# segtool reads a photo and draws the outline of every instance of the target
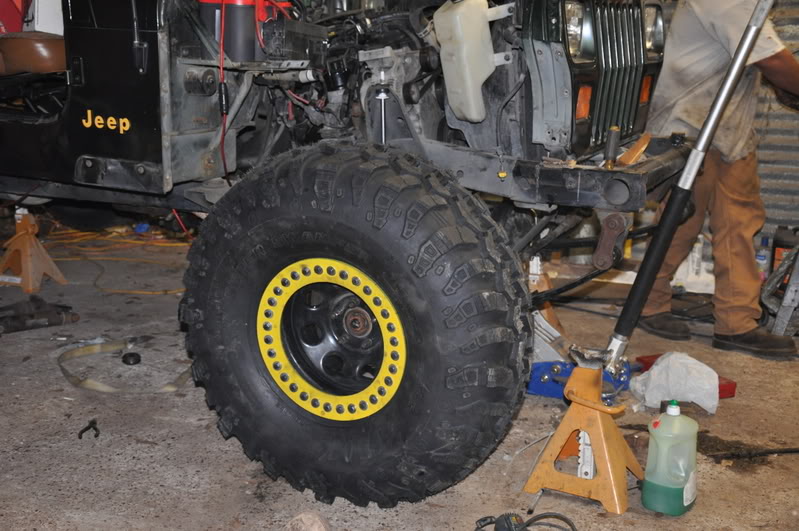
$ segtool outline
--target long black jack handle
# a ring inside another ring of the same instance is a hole
[[[624,358],[624,354],[632,334],[637,324],[646,301],[651,291],[658,272],[681,220],[682,214],[690,198],[693,186],[724,112],[745,68],[748,59],[772,6],[774,0],[759,0],[733,57],[723,82],[710,109],[694,148],[693,148],[679,180],[673,189],[660,221],[659,226],[652,239],[606,349],[602,354],[608,371],[615,375]]]

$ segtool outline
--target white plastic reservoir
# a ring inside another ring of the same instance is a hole
[[[440,45],[441,60],[449,104],[456,117],[462,120],[478,124],[486,119],[486,110],[482,92],[482,85],[496,68],[494,53],[489,24],[490,21],[507,16],[508,10],[500,8],[489,9],[487,0],[464,0],[454,3],[450,0],[437,10],[434,16],[435,31]]]

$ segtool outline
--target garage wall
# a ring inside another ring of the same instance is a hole
[[[760,135],[759,157],[763,199],[766,204],[767,218],[763,233],[773,235],[777,225],[799,226],[799,112],[793,111],[777,103],[773,91],[764,87],[760,96],[760,106],[756,126]],[[772,13],[772,21],[789,50],[796,52],[799,48],[799,0],[776,0],[776,7]]]

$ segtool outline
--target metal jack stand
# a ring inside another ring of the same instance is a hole
[[[624,408],[610,408],[600,403],[602,366],[613,375],[618,372],[624,360],[624,354],[663,261],[691,195],[691,191],[713,137],[774,0],[759,0],[736,51],[731,64],[677,185],[673,189],[657,230],[648,249],[606,349],[600,350],[571,348],[570,355],[578,365],[567,383],[564,394],[572,403],[561,424],[549,442],[525,487],[525,491],[532,492],[547,488],[600,500],[608,511],[621,514],[627,509],[626,469],[642,479],[643,472],[610,416],[622,412]],[[587,456],[596,463],[596,476],[584,466],[579,467],[580,477],[567,475],[555,470],[553,462],[571,455]]]
[[[6,277],[0,280],[0,284],[20,285],[25,293],[33,293],[39,291],[43,276],[47,275],[60,284],[67,284],[66,280],[45,249],[36,237],[38,226],[33,215],[29,214],[26,209],[18,209],[16,216],[16,234],[3,245],[8,249],[0,261],[0,275],[9,269],[20,278]]]
[[[568,381],[564,394],[572,403],[563,419],[544,450],[537,465],[524,488],[526,492],[535,493],[544,487],[600,501],[608,512],[623,514],[628,506],[626,473],[627,469],[640,479],[644,478],[643,470],[621,434],[612,417],[624,411],[624,406],[608,407],[601,403],[602,371],[601,365],[597,368],[576,367]],[[555,469],[555,461],[578,455],[579,460],[578,475],[566,474]]]

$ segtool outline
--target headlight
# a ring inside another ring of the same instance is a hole
[[[647,6],[645,9],[645,23],[644,27],[645,33],[645,44],[647,52],[659,54],[663,51],[665,41],[664,28],[664,24],[662,12],[660,6]]]
[[[574,62],[585,62],[592,61],[595,55],[594,50],[592,20],[590,13],[583,2],[574,0],[567,0],[564,5],[564,12],[567,42],[570,55]]]

